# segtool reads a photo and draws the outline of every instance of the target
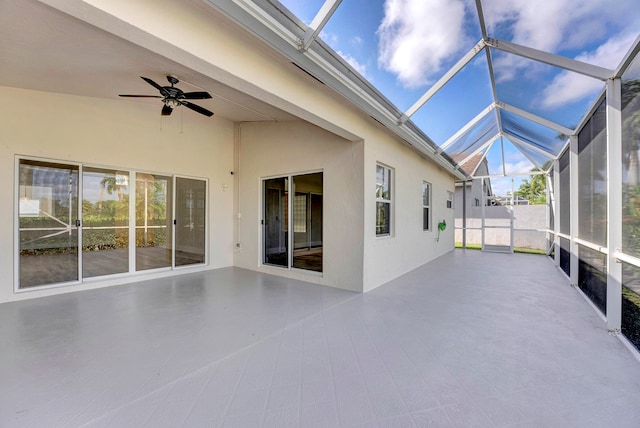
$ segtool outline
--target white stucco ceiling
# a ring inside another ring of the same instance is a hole
[[[146,103],[160,114],[161,102],[157,99],[122,99],[117,94],[134,94],[157,95],[157,91],[138,76],[144,76],[152,79],[161,85],[168,85],[165,75],[172,74],[181,80],[177,86],[186,92],[206,90],[214,97],[209,100],[198,100],[193,102],[214,112],[216,116],[235,121],[293,120],[294,116],[192,70],[180,64],[90,25],[34,0],[1,0],[0,5],[0,86],[4,86],[92,97],[117,99],[124,103]]]

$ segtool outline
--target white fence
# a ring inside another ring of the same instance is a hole
[[[548,227],[548,207],[544,205],[519,205],[514,206],[485,206],[485,226],[509,226],[511,215],[509,210],[513,210],[513,230],[514,248],[526,248],[546,251],[547,247],[546,231]],[[467,227],[466,240],[467,244],[482,245],[482,207],[468,207],[467,212],[466,229]],[[492,245],[510,245],[510,228],[485,228],[485,239],[489,239]],[[461,217],[455,217],[455,243],[461,243],[463,222]]]

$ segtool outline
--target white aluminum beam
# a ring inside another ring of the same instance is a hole
[[[487,31],[484,16],[484,12],[483,12],[481,0],[477,0],[475,1],[479,24],[480,26],[483,39],[488,37],[487,36]]]
[[[569,173],[570,199],[569,209],[570,213],[570,281],[573,286],[578,286],[578,269],[579,265],[578,244],[576,241],[579,231],[579,190],[578,181],[579,177],[578,170],[578,137],[573,135],[570,139],[569,165],[570,169]]]
[[[553,193],[555,197],[553,201],[554,211],[554,263],[556,267],[560,267],[560,253],[561,253],[559,232],[560,234],[560,218],[561,214],[560,209],[560,200],[561,196],[560,187],[559,159],[555,159],[553,165]]]
[[[531,113],[508,104],[501,102],[496,102],[497,107],[504,110],[517,115],[558,132],[565,135],[570,136],[574,134],[575,130],[570,129],[549,120],[543,118]]]
[[[484,151],[480,160],[476,165],[471,173],[471,177],[475,180],[475,174],[479,168],[486,158],[487,155],[489,151],[489,149],[488,149]]]
[[[496,107],[493,103],[487,107],[483,110],[475,117],[460,129],[444,143],[440,147],[439,153],[443,151],[454,142],[461,136],[474,126]]]
[[[524,150],[520,144],[511,140],[505,136],[505,139],[506,137],[508,141],[510,141],[513,146],[528,160],[532,163],[532,165],[542,171],[544,171],[541,165],[538,165],[538,164],[535,160],[530,157],[528,153]]]
[[[500,139],[501,155],[502,163],[502,167],[503,175],[507,177],[505,161],[504,148],[504,136],[502,135],[501,134]],[[512,181],[513,183],[513,178]]]
[[[512,134],[507,131],[501,132],[513,143],[517,142],[519,144],[541,155],[546,157],[550,160],[555,160],[556,156],[527,142]]]
[[[606,94],[606,88],[607,87],[603,88],[598,97],[592,104],[589,109],[585,113],[582,118],[581,121],[576,128],[575,134],[578,135],[593,115],[602,102],[605,100]],[[561,152],[561,154],[564,150],[564,147]]]
[[[306,30],[300,42],[300,51],[303,52],[307,51],[312,42],[316,39],[319,34],[340,4],[342,0],[326,0],[325,2],[314,18],[309,26]]]
[[[546,173],[542,171],[533,172],[532,170],[532,172],[522,173],[516,173],[507,175],[506,177],[529,177],[533,175],[543,175]],[[505,175],[501,174],[491,174],[487,175],[482,175],[474,176],[474,179],[501,178],[505,178]]]
[[[619,66],[616,70],[615,75],[616,78],[621,78],[624,73],[631,64],[640,51],[640,36],[638,36],[634,42],[633,46],[629,50],[621,62]]]
[[[492,57],[490,49],[485,49],[488,69],[492,91],[494,102],[496,105],[498,101],[498,96],[495,75],[494,73]],[[494,112],[499,129],[501,131],[503,130],[503,126],[501,116],[496,108]]]
[[[620,332],[621,328],[622,282],[622,264],[617,262],[616,255],[622,248],[622,173],[621,169],[622,161],[622,131],[621,98],[621,80],[618,78],[607,80],[606,101],[607,151],[607,245],[608,249],[607,262],[607,325],[610,332]]]
[[[400,119],[400,123],[404,123],[431,98],[463,68],[486,46],[484,40],[481,40],[469,51],[453,66],[413,105],[408,109]]]
[[[557,55],[509,42],[492,38],[485,39],[486,45],[505,52],[523,57],[564,69],[604,81],[613,76],[616,73],[612,70]]]
[[[487,153],[491,148],[491,147],[499,136],[499,134],[497,134],[489,140],[478,148],[456,165],[461,166],[462,166],[485,148],[488,146]]]
[[[640,259],[636,257],[626,254],[620,251],[617,251],[615,255],[616,259],[621,262],[627,263],[637,267],[640,267]]]
[[[545,179],[546,183],[547,203],[548,210],[547,211],[547,228],[550,229],[550,215],[553,214],[555,219],[555,207],[554,203],[555,197],[553,184],[553,180],[550,174],[547,174]]]

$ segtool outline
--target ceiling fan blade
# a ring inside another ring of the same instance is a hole
[[[163,116],[167,116],[171,115],[171,114],[173,110],[172,108],[165,104],[162,109],[161,114]]]
[[[148,83],[153,86],[157,89],[162,92],[163,88],[163,87],[152,80],[148,78],[141,76],[140,77]]]
[[[209,117],[213,116],[214,113],[204,108],[194,104],[187,101],[179,101],[180,103],[181,104],[190,109],[204,115]]]
[[[183,92],[184,99],[190,100],[197,99],[209,99],[213,97],[207,92],[185,92],[184,94]]]
[[[125,95],[121,94],[118,96],[123,97],[127,97],[144,98],[162,98],[164,97],[153,95]]]

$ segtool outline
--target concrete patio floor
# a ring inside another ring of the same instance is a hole
[[[0,305],[0,427],[175,427],[179,426],[238,427],[640,427],[640,363],[618,338],[608,334],[604,322],[546,257],[456,250],[364,295],[232,268]]]

